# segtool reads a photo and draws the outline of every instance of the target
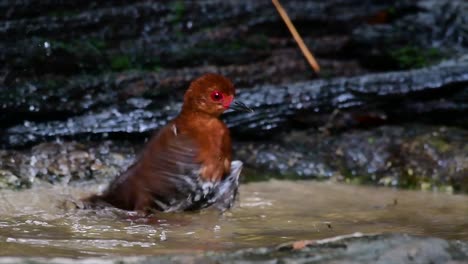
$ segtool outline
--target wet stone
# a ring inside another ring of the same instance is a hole
[[[0,170],[0,189],[13,189],[20,188],[23,184],[20,178],[19,178],[10,171],[6,170]]]
[[[427,190],[437,190],[447,192],[468,192],[468,131],[458,128],[421,125],[406,125],[404,126],[385,126],[368,129],[357,129],[344,132],[328,134],[314,129],[285,132],[279,134],[268,141],[258,141],[236,140],[234,147],[234,158],[244,161],[245,167],[243,181],[265,180],[269,178],[306,179],[331,179],[354,183],[364,183]],[[142,142],[129,142],[116,140],[97,143],[92,141],[83,140],[82,142],[42,143],[34,146],[29,150],[4,150],[0,152],[1,170],[5,171],[5,179],[13,179],[11,175],[17,176],[22,186],[26,187],[36,180],[64,183],[89,180],[108,181],[117,175],[128,166],[142,147]]]
[[[355,183],[370,183],[382,185],[428,190],[437,190],[449,192],[467,192],[468,184],[468,145],[467,140],[468,134],[466,130],[450,127],[427,126],[417,125],[408,125],[404,126],[386,126],[370,129],[362,129],[329,135],[313,130],[287,132],[276,137],[270,142],[240,143],[235,145],[235,153],[238,159],[245,161],[246,166],[273,176],[283,178],[306,178],[331,179]],[[255,180],[258,173],[248,171],[247,179]]]
[[[131,163],[135,154],[135,147],[129,144],[122,143],[117,145],[112,142],[103,142],[99,143],[89,142],[86,144],[75,142],[47,142],[35,146],[28,150],[3,150],[0,158],[1,172],[0,177],[6,181],[10,182],[14,180],[14,186],[18,187],[31,185],[36,181],[43,181],[53,183],[60,183],[65,184],[92,179],[97,180],[109,179],[109,177],[115,177]],[[1,184],[2,188],[11,187],[10,185]]]
[[[419,68],[437,61],[446,56],[456,57],[466,54],[468,48],[466,34],[468,7],[468,2],[461,0],[421,0],[417,1],[400,1],[391,8],[380,11],[385,18],[374,23],[364,24],[354,30],[349,43],[353,53],[360,57],[361,64],[380,69],[390,69],[394,67],[405,68]]]
[[[438,123],[467,126],[467,116],[462,113],[467,110],[468,78],[466,71],[468,62],[464,61],[454,65],[447,64],[416,70],[363,75],[350,78],[335,78],[328,80],[315,80],[284,85],[261,85],[247,89],[239,89],[236,98],[254,109],[254,113],[236,112],[229,112],[222,116],[234,134],[249,137],[260,137],[274,135],[296,123],[308,127],[326,127],[329,131],[385,123],[391,120],[406,121],[421,121],[431,124]],[[159,97],[143,109],[140,101],[136,108],[134,104],[115,105],[73,116],[65,120],[60,119],[32,122],[27,121],[21,124],[8,127],[0,137],[0,144],[7,146],[18,146],[52,140],[58,137],[86,138],[112,138],[124,134],[130,136],[146,135],[151,130],[161,128],[180,111],[182,96]],[[396,101],[401,102],[398,108],[394,106]],[[332,114],[335,109],[339,114]]]
[[[131,108],[155,110],[146,100],[154,100],[155,105],[166,105],[168,95],[175,90],[179,96],[191,79],[205,72],[219,72],[228,76],[240,87],[250,87],[260,84],[282,84],[315,79],[303,57],[269,1],[217,1],[208,2],[178,1],[173,5],[140,1],[132,2],[105,3],[89,2],[67,5],[52,1],[37,3],[27,1],[17,4],[0,3],[0,19],[6,26],[0,30],[0,35],[8,36],[0,41],[0,60],[7,63],[1,64],[0,109],[7,114],[0,117],[4,127],[19,125],[28,119],[35,128],[35,123],[71,118],[94,112],[108,111],[109,107],[127,110]],[[454,50],[465,50],[464,32],[466,4],[462,1],[435,1],[421,0],[409,3],[399,1],[397,4],[375,0],[366,2],[351,0],[344,5],[339,1],[289,1],[284,4],[309,46],[319,58],[323,70],[321,77],[352,76],[376,70],[363,67],[357,61],[366,57],[358,52],[368,53],[369,47],[384,46],[380,40],[385,31],[374,38],[364,37],[360,29],[370,27],[375,29],[402,24],[398,32],[407,32],[408,23],[415,23],[418,34],[408,33],[404,36],[423,36],[425,43],[433,35],[438,41],[429,43]],[[381,13],[387,18],[377,23],[368,18]],[[31,135],[27,142],[43,140],[41,135]],[[276,122],[264,126],[268,128],[278,126]],[[301,108],[304,102],[298,102],[293,107]],[[14,135],[11,142],[17,142],[19,135]],[[127,21],[123,28],[118,21]],[[353,98],[345,94],[340,99]],[[401,60],[411,56],[404,53]],[[433,5],[441,8],[426,8]],[[116,132],[114,128],[105,132]],[[433,64],[427,63],[419,67]]]
[[[268,247],[254,248],[225,253],[215,252],[184,254],[170,254],[163,256],[105,258],[87,258],[76,260],[64,258],[58,259],[16,258],[0,258],[0,263],[32,263],[36,264],[49,263],[81,263],[85,261],[92,263],[131,263],[135,264],[144,263],[263,263],[352,263],[351,259],[359,263],[380,263],[385,264],[402,263],[464,263],[468,257],[468,242],[454,241],[400,234],[378,235],[365,235],[356,233],[351,235],[318,240],[305,240],[282,244],[275,247]]]

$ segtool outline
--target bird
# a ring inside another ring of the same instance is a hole
[[[235,87],[229,79],[221,75],[213,73],[207,73],[192,81],[184,95],[182,108],[178,115],[152,136],[132,165],[125,171],[112,181],[103,193],[93,195],[82,200],[84,208],[99,208],[112,206],[121,209],[131,211],[152,212],[156,211],[169,212],[194,211],[203,209],[212,206],[221,211],[229,210],[234,204],[238,193],[239,179],[243,164],[240,160],[232,160],[232,144],[229,128],[219,117],[228,109],[252,112],[253,110],[242,103],[234,100],[235,94]]]

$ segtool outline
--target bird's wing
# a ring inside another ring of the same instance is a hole
[[[237,193],[238,179],[242,164],[241,162],[233,162],[233,166],[230,174],[226,178],[219,182],[206,181],[201,177],[202,165],[198,161],[199,148],[194,140],[184,133],[179,133],[175,125],[170,125],[161,131],[154,141],[149,144],[150,148],[144,155],[143,160],[150,161],[143,165],[144,171],[149,172],[147,183],[144,187],[151,195],[153,207],[162,211],[173,211],[196,210],[215,204],[218,209],[223,210],[231,207]]]
[[[236,199],[238,193],[239,179],[243,166],[242,162],[238,160],[231,162],[231,169],[230,173],[217,187],[215,191],[215,195],[212,200],[214,200],[214,205],[218,210],[223,211],[230,209],[233,205]]]
[[[199,149],[195,141],[185,134],[179,132],[175,125],[169,125],[161,131],[159,135],[155,138],[155,142],[150,142],[150,149],[144,154],[150,157],[143,157],[148,160],[146,170],[151,172],[151,179],[145,187],[151,194],[156,207],[164,211],[173,211],[186,210],[194,200],[202,200],[202,198],[207,198],[212,189],[212,184],[201,180],[200,173],[202,166],[197,160]]]
[[[200,169],[201,165],[196,160],[199,152],[199,148],[194,141],[187,135],[179,133],[175,125],[171,125],[164,128],[155,139],[155,142],[150,142],[150,150],[144,155],[149,155],[149,157],[143,157],[151,162],[149,162],[151,167],[150,170],[154,173],[156,177],[162,181],[167,181],[171,183],[175,183],[179,180],[184,180],[188,176],[196,176]]]

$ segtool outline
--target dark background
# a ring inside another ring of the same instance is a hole
[[[132,155],[154,130],[163,125],[178,112],[183,92],[191,80],[206,72],[217,72],[231,78],[239,89],[238,97],[256,110],[254,114],[228,113],[224,118],[232,130],[236,141],[235,154],[246,161],[253,172],[263,171],[260,178],[283,177],[335,178],[342,180],[415,188],[439,188],[460,191],[468,190],[467,144],[468,110],[468,63],[466,59],[468,43],[468,4],[460,0],[384,1],[380,0],[283,1],[284,7],[323,69],[319,74],[314,74],[270,1],[40,1],[0,1],[0,136],[2,168],[16,177],[12,186],[26,186],[30,180],[19,168],[39,153],[52,161],[62,154],[59,149],[43,147],[58,141],[66,144],[85,144],[79,148],[91,155],[95,145],[126,146],[115,151]],[[50,181],[63,177],[63,172],[55,172],[44,163],[45,174],[38,174]],[[96,177],[91,165],[81,160],[76,170],[87,170],[86,177]],[[115,166],[121,171],[125,163]]]

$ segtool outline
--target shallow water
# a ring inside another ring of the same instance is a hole
[[[98,186],[75,188],[57,186],[38,188],[21,192],[5,191],[0,192],[0,198],[3,202],[0,206],[0,256],[27,256],[72,257],[112,255],[151,255],[212,250],[231,250],[241,248],[273,245],[284,242],[302,239],[317,239],[356,232],[373,233],[398,232],[447,238],[468,240],[468,196],[439,193],[393,190],[385,188],[362,187],[326,182],[296,181],[272,181],[241,185],[240,204],[230,211],[222,215],[214,211],[206,211],[199,213],[160,214],[149,218],[142,218],[117,210],[84,211],[66,209],[64,202],[81,197],[98,188]]]

